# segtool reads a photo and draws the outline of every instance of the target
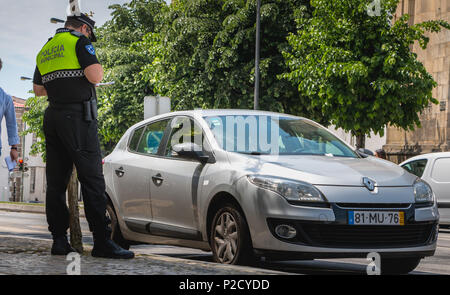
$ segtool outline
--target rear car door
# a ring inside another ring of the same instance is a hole
[[[124,218],[128,225],[135,231],[142,232],[146,232],[146,226],[152,218],[150,199],[151,168],[158,151],[165,130],[170,119],[165,119],[142,126],[136,128],[130,138],[127,150],[122,158],[114,162],[113,167],[113,175],[115,188]]]

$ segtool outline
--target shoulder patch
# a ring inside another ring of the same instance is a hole
[[[96,54],[95,49],[91,44],[87,45],[85,47],[88,52],[92,55],[95,55]]]
[[[75,36],[80,37],[84,36],[81,32],[75,31],[71,31],[70,33]]]

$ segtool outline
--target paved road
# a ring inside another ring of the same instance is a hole
[[[275,262],[262,262],[257,265],[255,271],[259,270],[263,271],[279,271],[300,274],[365,274],[367,263],[366,259],[330,259],[324,260],[307,261]],[[21,213],[0,211],[0,236],[23,237],[38,239],[50,240],[51,237],[47,230],[47,226],[44,214]],[[442,229],[439,237],[437,250],[435,256],[423,259],[419,267],[412,274],[450,274],[450,230]],[[173,258],[181,258],[200,261],[211,261],[211,253],[193,249],[168,246],[148,245],[131,246],[137,254],[156,255],[160,255]],[[89,245],[92,244],[92,238],[85,219],[82,219],[81,225],[85,243]]]

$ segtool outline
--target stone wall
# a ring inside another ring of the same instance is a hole
[[[420,116],[421,120],[421,127],[412,132],[407,132],[390,126],[387,131],[387,142],[384,147],[390,160],[398,163],[412,156],[420,154],[433,152],[448,151],[450,146],[449,94],[449,89],[450,79],[449,75],[450,69],[450,31],[445,29],[438,34],[429,34],[430,41],[426,50],[422,50],[417,43],[411,48],[418,56],[418,58],[425,66],[428,71],[434,78],[438,85],[433,91],[433,97],[439,101],[439,105],[433,105],[424,110]],[[411,14],[410,24],[419,23],[424,21],[442,19],[450,22],[450,0],[401,0],[396,15],[397,18],[406,13]]]

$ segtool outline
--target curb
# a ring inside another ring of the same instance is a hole
[[[0,203],[0,210],[4,211],[19,212],[30,213],[45,214],[45,206],[31,205],[22,204],[18,204]],[[84,210],[80,210],[79,213],[80,217],[85,217]]]

